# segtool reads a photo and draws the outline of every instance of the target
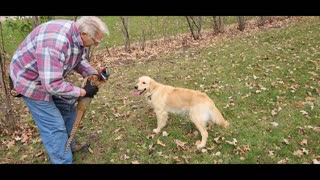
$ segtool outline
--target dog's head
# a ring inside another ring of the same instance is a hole
[[[136,96],[142,95],[142,94],[151,90],[152,89],[152,85],[154,82],[155,81],[148,76],[142,76],[138,78],[138,82],[134,87],[137,91],[133,94]]]

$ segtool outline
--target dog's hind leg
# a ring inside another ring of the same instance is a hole
[[[154,131],[152,132],[157,133],[159,133],[164,126],[165,128],[165,126],[167,122],[168,116],[168,112],[162,111],[156,111],[157,121],[157,128],[152,130]]]
[[[205,147],[208,136],[208,133],[206,129],[206,122],[202,117],[194,116],[196,115],[191,115],[190,117],[192,121],[200,132],[202,138],[201,142],[197,146],[198,149]]]

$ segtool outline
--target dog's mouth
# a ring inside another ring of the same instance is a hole
[[[135,92],[134,93],[135,96],[139,96],[145,92],[147,90],[145,89],[141,90],[138,90]]]

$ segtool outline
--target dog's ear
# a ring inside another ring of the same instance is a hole
[[[149,86],[149,90],[152,91],[156,88],[157,84],[156,83],[153,79],[150,79]]]

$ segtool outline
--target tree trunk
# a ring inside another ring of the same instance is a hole
[[[33,29],[37,27],[39,24],[39,16],[33,16],[33,24],[32,22],[33,26]]]
[[[245,27],[245,20],[244,16],[240,16],[236,17],[238,18],[238,24],[239,24],[238,28],[240,31],[244,31]]]
[[[142,35],[141,39],[142,39],[140,44],[140,48],[143,52],[145,50],[145,46],[146,38],[145,31],[146,30],[142,29]]]
[[[10,98],[10,94],[8,94],[7,87],[5,80],[4,80],[6,76],[5,77],[4,62],[4,58],[2,58],[4,52],[2,52],[2,48],[1,47],[0,54],[0,83],[3,91],[3,95],[5,103],[4,112],[3,110],[4,116],[4,120],[1,124],[0,122],[0,128],[5,128],[9,130],[9,132],[12,132],[17,129],[16,124],[13,113],[13,110]],[[1,31],[2,33],[2,30]]]
[[[130,52],[131,47],[130,46],[130,41],[129,30],[128,23],[129,25],[129,20],[127,16],[120,16],[121,21],[123,25],[123,27],[122,31],[124,35],[125,43],[125,50],[126,52]]]
[[[224,20],[222,16],[213,16],[214,25],[213,23],[214,34],[223,33],[224,31],[224,23],[223,19]]]
[[[194,40],[198,40],[200,38],[201,34],[202,22],[202,18],[201,16],[197,17],[197,21],[193,16],[185,16],[187,20],[188,25],[191,32],[192,36]],[[196,30],[194,29],[195,27],[196,29]]]

